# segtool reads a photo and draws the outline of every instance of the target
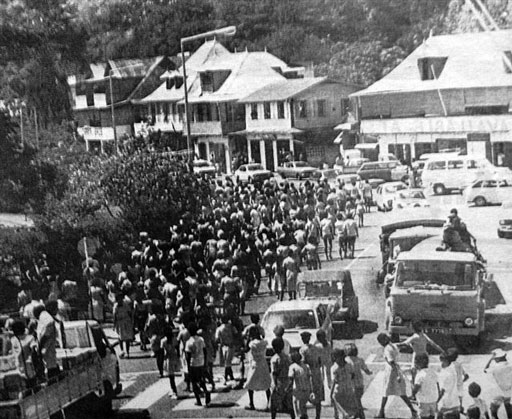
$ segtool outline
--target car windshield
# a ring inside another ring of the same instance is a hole
[[[298,287],[300,298],[308,297],[337,297],[341,296],[341,291],[343,288],[343,283],[340,281],[316,281],[314,282],[301,282]]]
[[[403,190],[398,195],[400,199],[425,199],[425,197],[422,191]]]
[[[294,163],[295,167],[307,167],[309,166],[306,162],[298,161]]]
[[[394,185],[389,185],[385,187],[385,191],[389,193],[392,193],[400,190],[404,190],[408,188],[407,187],[405,184],[396,184]]]
[[[460,288],[473,288],[474,265],[470,263],[447,261],[417,260],[398,261],[396,282],[398,286],[407,288],[414,287],[420,288],[424,287],[439,288],[437,287]]]
[[[262,323],[262,327],[266,330],[273,330],[278,325],[282,325],[285,329],[316,329],[317,327],[313,310],[291,310],[289,311],[276,311],[268,313]]]
[[[259,164],[252,164],[247,166],[247,169],[252,171],[259,170],[264,170],[262,166]]]

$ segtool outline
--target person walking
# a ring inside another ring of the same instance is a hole
[[[149,314],[145,330],[147,336],[149,336],[150,344],[151,349],[156,360],[157,368],[162,379],[163,374],[165,355],[165,351],[161,344],[161,342],[165,335],[166,329],[166,325],[164,315],[164,309],[162,304],[151,302],[149,309]]]
[[[116,302],[113,309],[113,320],[115,331],[118,333],[119,337],[121,351],[120,358],[129,357],[130,353],[130,345],[134,338],[134,322],[133,313],[131,305],[131,300],[126,296],[120,293],[116,297]]]
[[[290,384],[293,389],[293,404],[295,415],[299,417],[299,419],[307,419],[307,402],[310,400],[314,400],[314,395],[312,390],[311,373],[309,366],[303,362],[301,355],[296,352],[292,352],[291,359],[292,363],[289,368],[289,372]]]
[[[381,405],[377,418],[385,418],[385,409],[389,396],[397,396],[402,399],[410,410],[413,419],[417,419],[417,414],[408,397],[406,391],[406,387],[405,378],[397,362],[397,360],[399,353],[398,348],[391,341],[390,337],[385,333],[381,333],[377,336],[377,340],[384,349],[385,366],[384,385],[383,384],[384,394],[382,398]]]
[[[230,322],[230,317],[228,314],[224,314],[222,318],[222,324],[217,329],[215,335],[215,342],[219,345],[220,353],[220,360],[221,366],[224,366],[224,379],[226,383],[230,380],[234,380],[234,377],[232,367],[232,362],[235,351],[235,335],[237,332],[234,327]]]
[[[247,410],[255,410],[254,399],[254,391],[265,391],[267,398],[267,409],[270,402],[270,392],[271,380],[270,371],[265,356],[267,346],[267,342],[263,339],[257,326],[248,328],[248,350],[250,353],[251,357],[247,379],[244,387],[248,390],[249,402],[249,406],[246,407]]]
[[[282,338],[277,337],[272,340],[272,347],[274,351],[274,354],[270,361],[271,377],[272,379],[270,405],[271,419],[275,419],[278,413],[285,413],[290,415],[291,419],[295,419],[295,415],[293,407],[292,394],[289,377],[289,368],[291,364],[291,361],[289,356],[283,353],[284,343]]]
[[[206,346],[203,338],[197,335],[197,325],[194,323],[190,323],[187,327],[191,337],[186,342],[185,350],[189,374],[193,390],[196,400],[196,406],[202,406],[200,395],[200,391],[202,391],[205,397],[205,404],[207,408],[211,401],[209,392],[206,386],[205,379],[206,357]]]
[[[176,331],[169,327],[166,331],[164,336],[161,341],[161,347],[167,360],[167,367],[171,390],[169,396],[174,399],[178,399],[178,393],[176,384],[175,379],[175,375],[180,372],[181,366],[180,360],[177,349],[178,343],[176,338],[177,330]]]
[[[332,368],[332,349],[331,345],[327,339],[327,335],[324,329],[319,329],[316,333],[316,339],[315,346],[318,350],[320,354],[322,375],[324,383],[327,382],[327,388],[330,389],[332,385],[332,376],[331,372]]]
[[[347,253],[351,256],[347,256],[350,258],[354,258],[356,238],[358,237],[358,228],[357,223],[354,219],[352,213],[348,213],[345,222],[345,230],[347,246]]]
[[[339,419],[341,414],[342,419],[345,419],[356,416],[360,418],[361,414],[357,400],[354,391],[354,383],[353,385],[354,372],[350,364],[346,363],[346,353],[341,349],[335,349],[333,352],[333,358],[335,362],[335,366],[333,368],[333,381],[331,386],[330,397],[334,405],[335,418]]]
[[[362,399],[364,392],[364,385],[363,372],[368,375],[372,374],[372,370],[369,370],[365,362],[362,358],[358,356],[358,348],[354,343],[350,343],[345,345],[346,362],[352,367],[354,376],[353,379],[354,393],[359,405],[360,419],[364,419],[364,408],[362,404]]]
[[[316,419],[320,419],[321,413],[322,402],[324,399],[324,387],[323,383],[321,354],[317,347],[310,343],[311,336],[310,332],[305,331],[300,334],[303,344],[298,352],[303,356],[304,363],[308,365],[311,371],[311,378],[314,396],[313,404],[315,405]]]

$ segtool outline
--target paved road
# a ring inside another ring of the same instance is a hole
[[[512,257],[512,240],[497,239],[496,234],[497,221],[502,213],[501,207],[467,208],[461,201],[460,194],[441,197],[430,197],[433,215],[444,218],[452,207],[457,207],[461,216],[477,239],[479,248],[488,261],[489,270],[494,273],[499,297],[503,303],[490,310],[486,316],[489,328],[489,332],[481,346],[461,348],[465,353],[459,358],[470,376],[470,381],[477,381],[482,385],[484,399],[493,394],[494,383],[481,371],[491,350],[498,347],[508,350],[512,349]],[[383,364],[382,351],[376,341],[376,334],[384,329],[384,302],[383,291],[374,281],[381,259],[378,243],[380,225],[387,223],[394,214],[373,212],[366,217],[366,225],[356,246],[356,259],[323,263],[324,268],[349,268],[352,272],[355,289],[360,301],[360,320],[355,328],[338,330],[334,346],[342,346],[348,342],[355,342],[358,346],[362,357],[366,359],[374,374],[366,379],[366,391],[363,401],[367,411],[367,418],[376,415],[380,402]],[[262,411],[250,412],[243,408],[249,403],[245,390],[233,390],[214,394],[212,400],[214,407],[207,409],[194,406],[194,399],[189,397],[174,401],[169,398],[169,384],[167,378],[159,379],[154,359],[148,357],[147,353],[134,352],[135,359],[123,360],[121,366],[124,390],[115,403],[119,417],[137,418],[141,411],[147,409],[153,418],[174,417],[199,417],[203,418],[224,417],[269,417],[268,413]],[[262,313],[275,298],[266,294],[253,299],[248,303],[248,311]],[[387,409],[388,417],[410,417],[400,400],[391,400]],[[265,407],[265,395],[256,393],[255,404],[260,410]],[[410,365],[411,355],[402,352],[400,362],[405,369]],[[454,346],[448,337],[439,337],[438,342],[445,347]],[[326,407],[322,417],[333,417],[332,408]],[[214,371],[220,384],[222,372],[217,366]],[[179,376],[179,391],[183,394],[184,387]],[[436,357],[432,357],[432,362],[438,367]],[[235,375],[239,370],[235,366]]]

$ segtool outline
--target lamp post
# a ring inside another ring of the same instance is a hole
[[[109,73],[109,78],[110,98],[111,118],[113,131],[114,143],[115,153],[118,154],[118,143],[116,126],[115,115],[115,106],[113,92],[113,73],[114,69],[110,68]],[[130,65],[126,66],[116,67],[115,70],[120,70],[128,68],[136,68],[144,65],[140,63],[138,64]]]
[[[181,53],[183,72],[183,81],[185,105],[186,128],[187,142],[188,160],[191,160],[192,153],[191,152],[191,141],[190,126],[189,109],[188,94],[186,70],[186,66],[184,50],[184,46],[186,43],[210,37],[222,36],[229,37],[234,36],[236,32],[236,28],[237,27],[233,26],[226,27],[210,31],[187,37],[181,38],[180,43],[181,49]]]

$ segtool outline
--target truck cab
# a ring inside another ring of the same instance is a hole
[[[487,276],[485,268],[472,252],[433,251],[438,240],[437,236],[424,241],[409,251],[400,253],[396,260],[395,276],[386,305],[386,320],[388,330],[395,341],[401,335],[409,335],[413,333],[412,322],[417,320],[422,322],[427,333],[442,334],[471,337],[476,343],[485,328],[485,311],[484,286]]]

